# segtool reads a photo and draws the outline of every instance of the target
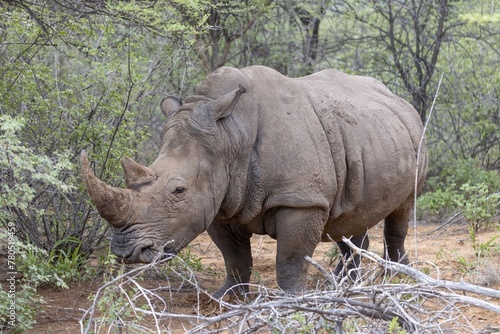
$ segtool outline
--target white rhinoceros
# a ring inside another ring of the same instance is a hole
[[[423,130],[419,116],[412,106],[392,93],[381,83],[373,78],[347,75],[334,70],[326,70],[301,78],[289,78],[261,65],[240,69],[222,67],[206,77],[194,95],[188,97],[181,103],[173,98],[163,99],[161,106],[167,120],[162,133],[162,145],[158,157],[148,168],[128,158],[122,159],[127,189],[112,187],[97,179],[90,168],[86,153],[82,151],[82,165],[85,185],[100,215],[111,224],[113,232],[111,247],[114,254],[128,263],[152,261],[158,254],[176,254],[203,231],[207,231],[224,256],[227,273],[226,281],[215,294],[218,298],[238,284],[240,290],[247,291],[252,265],[250,238],[253,234],[266,234],[277,240],[276,272],[278,285],[287,292],[297,293],[305,288],[308,263],[304,257],[311,255],[320,241],[336,240],[345,258],[352,253],[341,237],[351,237],[354,243],[364,248],[368,247],[367,230],[384,219],[385,257],[393,261],[408,262],[404,247],[415,189],[420,189],[425,179],[426,165],[426,146],[422,146],[417,164],[417,152]],[[355,257],[350,268],[357,266],[359,259]],[[340,262],[335,273],[344,272]]]

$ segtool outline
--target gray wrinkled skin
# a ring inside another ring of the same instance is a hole
[[[394,95],[381,83],[372,78],[347,75],[334,70],[327,70],[301,78],[288,78],[271,69],[259,65],[240,69],[223,67],[206,77],[193,96],[188,97],[183,104],[172,98],[165,99],[161,105],[167,119],[162,135],[162,146],[157,158],[150,167],[142,166],[127,158],[122,159],[128,189],[113,188],[98,180],[90,169],[86,153],[82,152],[82,165],[86,187],[99,212],[113,227],[112,251],[126,262],[150,262],[160,253],[177,253],[205,229],[223,254],[227,271],[226,281],[215,296],[220,297],[236,284],[249,282],[252,263],[250,240],[252,234],[266,234],[277,240],[276,272],[278,285],[286,292],[297,293],[305,288],[308,264],[304,256],[311,256],[319,241],[335,240],[346,258],[351,250],[341,241],[343,236],[351,238],[359,247],[368,248],[367,230],[385,218],[386,259],[408,263],[404,246],[414,194],[416,171],[419,190],[424,182],[426,166],[426,149],[424,143],[417,168],[417,151],[422,133],[422,125],[418,114],[408,103]],[[347,269],[340,263],[336,270],[339,275],[357,266],[360,258],[356,258]]]

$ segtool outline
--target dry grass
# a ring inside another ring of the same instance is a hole
[[[494,262],[489,259],[481,259],[475,269],[474,274],[474,280],[477,285],[484,286],[495,286],[500,284],[500,263]]]

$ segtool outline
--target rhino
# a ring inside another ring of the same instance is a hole
[[[241,69],[222,67],[207,76],[193,94],[182,101],[169,96],[160,103],[167,120],[161,134],[161,147],[157,158],[148,168],[127,157],[121,159],[127,189],[109,185],[98,179],[92,171],[85,150],[81,155],[84,184],[101,217],[108,221],[112,228],[111,251],[126,263],[149,263],[156,258],[176,254],[205,230],[223,255],[226,269],[226,280],[214,296],[220,298],[226,293],[247,292],[252,269],[251,238],[252,234],[267,235],[277,240],[276,273],[278,287],[288,293],[299,293],[305,289],[309,262],[305,258],[311,256],[319,242],[332,240],[338,244],[343,257],[335,269],[337,276],[356,267],[360,260],[342,240],[344,236],[366,250],[368,246],[367,230],[384,220],[385,259],[408,264],[408,258],[404,246],[415,193],[421,189],[425,180],[427,157],[422,123],[416,110],[408,103],[394,94],[380,82],[370,77],[354,76],[330,69],[300,78],[289,78],[272,69],[262,66],[252,66]],[[345,266],[345,258],[355,259]]]

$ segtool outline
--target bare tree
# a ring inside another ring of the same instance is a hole
[[[266,0],[261,4],[250,6],[247,2],[241,3],[228,1],[219,3],[213,6],[208,9],[208,17],[206,23],[206,32],[196,36],[196,41],[195,45],[197,54],[204,66],[207,73],[211,72],[227,63],[238,54],[246,51],[246,48],[236,48],[233,46],[234,42],[242,37],[253,27],[256,22],[271,5],[272,0]]]
[[[305,74],[312,74],[314,70],[314,66],[318,60],[320,25],[322,17],[324,14],[326,9],[326,5],[324,2],[320,2],[315,8],[309,9],[304,6],[295,6],[296,17],[300,20],[303,30],[303,60],[302,59],[305,69]]]
[[[387,0],[374,2],[372,1],[360,0],[355,2],[347,1],[338,2],[333,6],[336,14],[352,18],[360,25],[357,29],[367,28],[358,37],[356,31],[335,31],[336,34],[349,34],[352,38],[345,37],[341,39],[349,44],[359,44],[370,45],[370,51],[383,54],[377,58],[377,62],[386,67],[380,71],[390,72],[395,70],[405,89],[411,96],[412,103],[420,114],[422,121],[426,119],[432,100],[434,89],[432,84],[443,43],[449,39],[452,30],[463,23],[454,19],[452,4],[447,0],[424,0],[420,1],[410,0],[399,1]]]

